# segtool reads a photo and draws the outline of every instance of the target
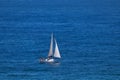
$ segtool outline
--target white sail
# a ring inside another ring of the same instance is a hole
[[[52,33],[51,38],[50,49],[49,50],[48,57],[53,55],[53,35]]]
[[[60,53],[58,47],[56,40],[55,41],[55,48],[54,57],[59,58],[61,58]]]

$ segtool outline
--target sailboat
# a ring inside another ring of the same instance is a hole
[[[61,57],[60,53],[56,39],[53,37],[53,33],[51,36],[50,48],[49,51],[47,58],[40,58],[40,62],[43,63],[47,63],[56,62],[54,61],[58,58],[59,60]],[[55,45],[55,49],[53,49],[54,47]]]

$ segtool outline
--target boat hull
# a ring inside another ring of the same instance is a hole
[[[52,63],[56,61],[53,59],[48,59],[40,58],[40,63]]]

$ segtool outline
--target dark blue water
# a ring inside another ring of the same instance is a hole
[[[74,0],[42,0],[44,1],[36,0],[0,0],[0,80],[120,80],[120,0]],[[50,41],[50,36],[52,31],[57,40],[60,51],[62,57],[60,65],[40,64],[38,60],[41,57],[46,57],[48,53]]]

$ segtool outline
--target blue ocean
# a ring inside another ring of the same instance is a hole
[[[0,80],[120,80],[120,0],[0,0]],[[51,33],[53,33],[57,41],[60,52],[62,58],[60,60],[60,64],[41,64],[39,61],[40,57],[47,57],[50,45],[50,41]]]

